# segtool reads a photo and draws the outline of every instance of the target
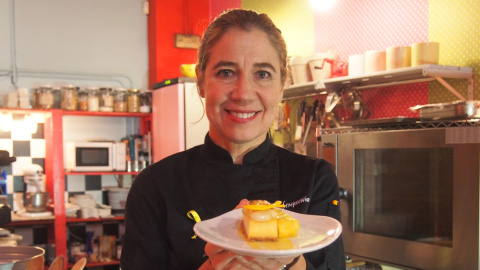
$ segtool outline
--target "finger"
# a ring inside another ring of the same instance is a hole
[[[242,199],[239,203],[235,208],[236,209],[243,208],[243,206],[248,204],[249,201],[246,199]]]
[[[229,251],[224,250],[224,251],[214,254],[216,255],[209,256],[210,261],[213,267],[218,270],[225,269],[229,269],[228,266],[235,258],[235,254]]]
[[[263,267],[252,261],[251,257],[247,257],[239,256],[235,259],[238,260],[244,268],[243,269],[259,270],[263,270]]]
[[[210,243],[207,243],[205,247],[205,254],[210,257],[214,255],[223,251],[224,251],[224,249],[220,247]]]

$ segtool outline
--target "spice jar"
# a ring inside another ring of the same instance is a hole
[[[37,109],[46,109],[44,110],[52,109],[54,104],[54,97],[52,89],[53,88],[49,85],[43,85],[36,89],[36,96],[37,100],[35,102],[34,107],[35,105]]]
[[[61,109],[61,88],[58,86],[56,86],[52,88],[53,95],[54,97],[54,103],[53,108],[57,109]]]
[[[111,88],[100,88],[100,111],[105,112],[113,112],[114,100],[113,92]]]
[[[129,93],[127,98],[128,102],[128,112],[139,112],[140,99],[139,94],[139,90],[137,89],[129,89],[128,91]]]
[[[78,110],[83,111],[88,111],[88,94],[86,91],[82,90],[78,92]]]
[[[140,96],[140,100],[139,111],[143,113],[150,113],[151,109],[151,93],[146,91],[141,93],[140,92],[139,98]]]
[[[88,111],[99,111],[99,89],[96,87],[87,87],[86,90],[88,94]]]
[[[62,101],[62,109],[67,110],[77,110],[77,87],[73,85],[66,85],[61,87]]]
[[[114,91],[114,111],[117,112],[126,112],[127,110],[127,89],[123,88],[116,88]]]

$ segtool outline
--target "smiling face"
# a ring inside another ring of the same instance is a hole
[[[228,150],[235,146],[249,149],[256,147],[264,141],[267,133],[274,120],[277,110],[279,101],[283,93],[283,86],[280,71],[280,60],[277,52],[269,41],[265,32],[255,29],[249,31],[234,27],[224,34],[208,52],[209,58],[203,74],[196,74],[203,77],[199,87],[201,96],[205,98],[206,113],[210,122],[209,135],[216,144]]]

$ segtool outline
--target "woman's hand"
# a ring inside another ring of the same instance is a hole
[[[222,270],[226,269],[230,270],[241,269],[264,270],[271,270],[282,269],[286,265],[290,263],[294,260],[296,256],[294,257],[269,258],[259,257],[243,256],[224,249],[213,244],[207,243],[205,248],[205,252],[209,259],[204,265],[210,263],[211,268],[203,267],[200,269],[209,269]]]

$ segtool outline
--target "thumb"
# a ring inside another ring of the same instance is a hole
[[[246,199],[242,199],[239,203],[235,208],[236,209],[243,208],[243,206],[248,204],[249,201]]]

